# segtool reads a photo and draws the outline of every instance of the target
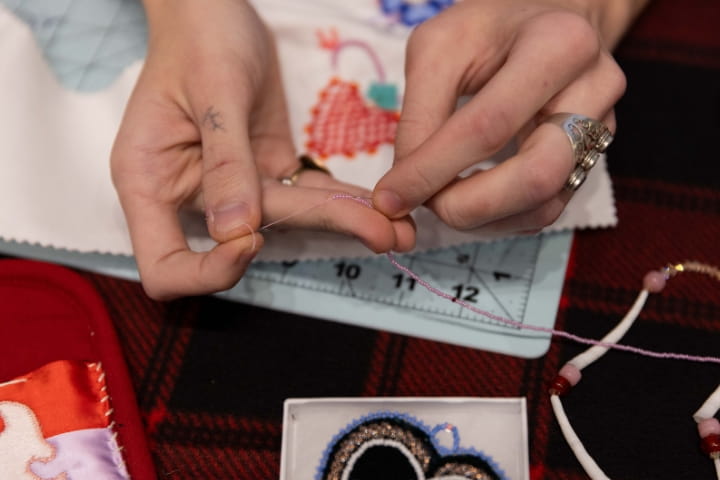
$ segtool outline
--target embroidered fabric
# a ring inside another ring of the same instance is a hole
[[[14,220],[0,226],[0,238],[78,251],[132,255],[132,246],[106,163],[97,159],[107,159],[127,99],[140,70],[140,62],[135,63],[103,91],[81,95],[63,88],[44,60],[30,29],[7,9],[0,7],[0,70],[12,72],[0,94],[0,125],[15,133],[4,139],[4,155],[0,156],[0,187],[6,200],[0,207],[0,217]],[[305,151],[308,136],[303,129],[312,119],[311,109],[318,103],[317,95],[334,75],[359,86],[364,107],[375,113],[387,134],[393,128],[391,112],[403,90],[404,48],[411,29],[401,22],[391,22],[375,0],[346,2],[320,0],[305,2],[282,0],[255,0],[253,4],[275,33],[289,107],[289,119],[298,152]],[[331,234],[296,232],[269,235],[258,260],[299,260],[367,256],[371,253],[357,241]],[[337,179],[371,189],[393,163],[393,152],[386,133],[368,136],[357,132],[364,148],[355,147],[354,159],[348,162],[345,152],[329,155],[326,165]],[[610,226],[616,223],[610,179],[602,162],[575,197],[564,214],[549,230]],[[418,226],[417,252],[490,238],[471,232],[458,232],[446,226],[429,211],[419,209],[414,216]],[[344,49],[335,66],[327,51],[318,46],[317,30],[337,28],[341,38],[370,44],[385,69],[385,78],[380,78],[366,52],[359,48]],[[205,250],[214,245],[201,217],[186,225],[192,249]],[[415,10],[417,2],[386,3],[385,10]],[[112,35],[137,35],[131,29],[115,28]],[[54,38],[49,47],[57,51],[62,38]],[[55,133],[36,140],[38,130]],[[107,0],[110,9],[127,2]],[[93,202],[87,202],[87,192],[93,192]],[[38,125],[37,110],[45,112]],[[494,165],[489,159],[477,168]],[[383,139],[372,154],[377,138]]]
[[[26,375],[0,384],[0,478],[18,480],[33,480],[49,478],[68,478],[74,480],[130,480],[117,442],[109,397],[105,383],[105,374],[100,364],[71,361],[55,361]]]

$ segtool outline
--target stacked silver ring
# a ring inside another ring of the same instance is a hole
[[[601,122],[579,114],[567,113],[556,113],[546,118],[546,122],[552,123],[562,128],[570,141],[576,165],[565,183],[564,188],[572,192],[576,191],[586,180],[589,170],[592,169],[613,140],[613,136],[609,129]]]

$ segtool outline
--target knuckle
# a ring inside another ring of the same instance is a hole
[[[514,133],[512,124],[506,113],[500,109],[496,110],[488,110],[484,109],[475,112],[468,117],[466,127],[468,134],[476,136],[481,149],[486,156],[497,152],[505,146]]]
[[[576,59],[582,62],[587,62],[599,56],[601,49],[601,43],[598,33],[590,22],[584,17],[578,14],[570,12],[556,12],[543,15],[544,24],[550,37],[554,39],[553,45],[555,52],[560,58],[569,59]]]
[[[542,204],[553,198],[560,190],[565,179],[559,172],[560,169],[553,168],[543,162],[532,162],[535,166],[528,168],[523,189],[527,204],[534,205]]]
[[[207,154],[203,156],[203,175],[211,181],[224,181],[233,175],[237,164],[234,156],[227,148],[216,145],[211,145],[206,147]]]
[[[178,297],[176,295],[171,293],[160,278],[152,275],[145,275],[142,279],[142,286],[147,296],[152,299],[158,301],[168,301]]]
[[[458,203],[447,199],[441,201],[435,202],[433,206],[433,210],[440,219],[447,225],[456,230],[469,230],[477,226],[478,220],[468,206],[468,203]]]
[[[460,29],[445,28],[445,26],[439,17],[434,17],[413,28],[406,45],[405,72],[407,78],[416,78],[420,81],[430,75],[435,75],[439,68],[447,67],[447,53],[450,46],[459,44],[456,38],[459,34]]]
[[[121,185],[127,170],[128,159],[132,158],[129,149],[126,145],[128,143],[123,136],[122,129],[118,135],[112,148],[110,156],[110,169],[111,181],[116,188]]]
[[[599,53],[601,46],[599,37],[597,32],[590,22],[585,18],[579,15],[566,13],[564,14],[559,14],[559,20],[558,31],[562,31],[567,45],[573,49],[577,49],[589,56],[593,56]]]
[[[407,42],[407,49],[406,54],[409,60],[422,58],[424,52],[426,52],[428,48],[432,48],[435,43],[437,30],[434,27],[434,23],[431,19],[416,26],[411,33]]]
[[[534,225],[535,229],[541,229],[554,223],[562,213],[564,209],[563,205],[555,202],[552,202],[551,204],[543,206],[535,213],[533,225]]]
[[[408,177],[404,177],[412,180],[406,183],[422,198],[419,200],[424,200],[438,190],[437,180],[432,177],[431,172],[429,172],[417,162],[411,162],[413,161],[407,163],[411,170]]]
[[[123,172],[122,166],[122,162],[116,154],[112,154],[110,161],[110,175],[112,183],[116,189],[122,188]]]
[[[322,214],[317,217],[317,223],[316,227],[321,231],[329,231],[333,232],[342,231],[338,224],[335,222],[333,218],[328,212],[324,211]]]
[[[206,256],[197,264],[195,274],[196,284],[193,288],[197,294],[209,294],[230,289],[235,285],[239,278],[234,277],[232,273],[222,269],[219,270],[209,265],[210,257]]]
[[[627,86],[627,78],[619,65],[611,58],[610,65],[607,69],[605,82],[614,98],[618,99],[625,93]]]

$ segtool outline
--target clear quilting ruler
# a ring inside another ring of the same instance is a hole
[[[260,263],[253,266],[242,281],[225,296],[258,305],[380,329],[526,357],[534,357],[544,354],[549,344],[549,337],[502,325],[461,307],[454,303],[431,293],[406,274],[397,269],[383,255],[368,259],[345,259],[297,262]],[[516,238],[489,243],[474,243],[417,254],[405,254],[397,257],[400,262],[433,286],[480,309],[514,321],[537,326],[552,327],[556,315],[572,237],[572,233],[556,233],[539,236]]]
[[[257,263],[250,268],[243,280],[222,297],[266,307],[372,328],[376,328],[525,357],[535,357],[545,353],[550,337],[500,325],[431,294],[380,256],[375,258],[283,263]],[[424,253],[399,256],[400,262],[443,291],[494,314],[527,324],[549,327],[554,323],[572,238],[572,233],[557,233],[488,243],[476,243]],[[52,68],[66,87],[86,91],[105,87],[131,63],[144,55],[146,30],[144,12],[138,0],[0,0],[0,4],[15,14],[31,27]],[[8,242],[0,242],[0,252],[51,261],[124,278],[137,279],[137,272],[132,258],[95,254],[82,254]]]

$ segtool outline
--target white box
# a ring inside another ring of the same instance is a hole
[[[507,480],[529,480],[529,463],[526,407],[525,398],[427,397],[390,397],[386,398],[339,398],[289,399],[285,401],[280,476],[280,480],[314,480],[326,450],[336,436],[354,422],[365,416],[378,412],[395,412],[413,417],[431,428],[440,425],[451,424],[458,430],[460,449],[474,449],[493,459],[504,473]],[[452,435],[447,433],[447,439],[438,438],[444,446],[451,447]]]

